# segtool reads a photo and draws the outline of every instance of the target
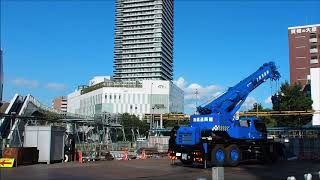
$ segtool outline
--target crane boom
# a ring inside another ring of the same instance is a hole
[[[250,93],[256,88],[268,79],[277,80],[281,77],[273,61],[262,65],[259,69],[237,84],[233,87],[229,88],[226,92],[214,100],[203,107],[197,107],[197,111],[202,115],[214,113],[221,113],[226,115],[233,116],[239,109]]]

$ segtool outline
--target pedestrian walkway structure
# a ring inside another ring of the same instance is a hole
[[[13,147],[17,147],[21,146],[23,139],[23,134],[25,125],[30,124],[42,125],[46,125],[54,123],[83,123],[90,124],[96,123],[95,117],[86,116],[75,114],[68,113],[53,109],[46,106],[41,103],[31,95],[23,96],[16,93],[11,100],[9,105],[4,114],[1,114],[0,119],[0,140],[5,142],[6,145]]]

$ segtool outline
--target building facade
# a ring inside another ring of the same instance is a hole
[[[320,24],[314,24],[316,25],[297,26],[288,28],[289,46],[290,76],[290,80],[291,84],[300,84],[303,86],[310,84],[310,68],[315,68],[320,67],[319,59],[320,59],[319,53],[320,51]]]
[[[312,107],[315,112],[313,115],[312,124],[314,126],[320,126],[320,68],[311,68],[311,97],[313,101],[313,103]]]
[[[127,113],[136,115],[142,118],[146,114],[163,114],[173,112],[184,112],[184,92],[170,81],[158,80],[142,80],[141,82],[135,81],[137,82],[105,81],[83,89],[79,89],[68,95],[68,105],[67,112],[90,116],[107,112],[110,113]]]
[[[173,0],[116,0],[115,40],[114,61],[114,79],[117,80],[127,81],[154,80],[172,80],[173,72],[173,20],[173,15],[174,5]]]
[[[53,109],[59,110],[60,111],[67,112],[67,106],[68,102],[66,97],[62,96],[54,98],[53,103],[52,101],[52,105]]]
[[[3,96],[3,82],[4,78],[3,67],[3,56],[2,52],[3,54],[1,47],[0,50],[0,104],[1,104]]]

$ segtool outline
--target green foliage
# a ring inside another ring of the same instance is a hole
[[[87,87],[81,90],[81,94],[85,94],[89,92],[93,91],[97,89],[99,89],[103,87],[104,87],[104,82],[100,82],[102,83],[99,83],[95,85]]]
[[[132,141],[132,128],[134,131],[135,135],[137,135],[137,133],[136,129],[139,128],[140,135],[142,136],[146,136],[148,135],[149,125],[146,120],[142,121],[137,117],[137,116],[126,113],[125,113],[120,116],[121,124],[124,128],[125,133],[127,141]],[[122,141],[123,139],[122,132],[117,132],[117,140],[118,140]]]
[[[297,84],[291,85],[290,86],[288,82],[285,82],[285,83],[281,85],[280,91],[278,94],[277,99],[278,100],[273,102],[273,108],[274,110],[283,111],[301,111],[311,110],[312,108],[312,102],[313,104],[311,97],[306,94],[306,93],[302,91],[302,86]]]
[[[187,126],[191,123],[190,122],[189,120],[168,120],[164,121],[164,127],[167,128],[171,129],[176,126]]]
[[[262,116],[257,118],[261,119],[264,123],[265,123],[267,128],[272,127],[278,126],[277,125],[276,120],[270,116]],[[263,112],[270,111],[271,111],[271,109],[265,108],[259,103],[254,103],[252,109],[249,110],[249,112],[257,112],[257,108],[259,113],[259,111],[265,111]]]
[[[277,94],[276,98],[272,98],[273,108],[274,111],[306,111],[312,109],[312,101],[310,95],[302,91],[302,86],[297,84],[291,85],[287,82],[286,82],[281,85],[280,90]],[[258,117],[264,121],[267,127],[300,127],[308,123],[312,118],[311,114],[307,116],[266,116]],[[261,104],[255,103],[250,111],[251,112],[261,111],[272,111],[269,109],[264,109]]]
[[[290,86],[288,82],[284,82],[281,86],[277,96],[276,95],[276,99],[273,99],[272,104],[273,102],[273,110],[280,111],[303,111],[312,110],[312,102],[313,104],[311,97],[306,93],[302,91],[302,86],[297,84],[291,85]],[[310,115],[306,116],[279,116],[275,117],[277,123],[276,123],[278,127],[282,127],[286,126],[293,127],[300,127],[306,124],[311,121],[312,117],[313,116]]]
[[[249,112],[253,112],[262,111],[264,110],[263,106],[259,103],[254,103],[253,106],[253,108],[249,110]]]

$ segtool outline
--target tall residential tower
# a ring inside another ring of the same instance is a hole
[[[290,67],[290,80],[291,84],[300,84],[303,86],[310,84],[310,68],[315,68],[320,67],[319,58],[320,60],[320,24],[314,24],[316,25],[311,25],[291,27],[288,28],[289,45]]]
[[[114,80],[130,81],[153,80],[172,80],[173,72],[173,18],[174,0],[116,0],[116,16],[115,29],[114,74]]]

